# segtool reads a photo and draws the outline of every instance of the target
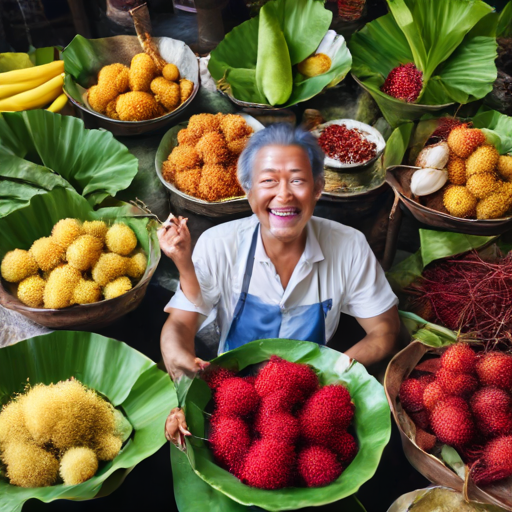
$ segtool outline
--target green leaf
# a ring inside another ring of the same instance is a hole
[[[412,131],[414,127],[413,123],[405,123],[394,129],[394,130],[386,142],[386,148],[384,154],[384,168],[401,164],[408,147]]]
[[[424,319],[413,313],[402,311],[400,309],[399,314],[404,324],[413,338],[418,340],[427,345],[434,347],[446,346],[455,343],[457,340],[457,334],[449,329],[426,321]]]
[[[102,40],[89,40],[80,35],[76,35],[64,51],[62,55],[64,62],[65,73],[72,76],[82,87],[90,87],[93,83],[93,81],[103,65],[112,63],[110,62],[102,62],[99,56],[98,46],[105,43],[101,43]],[[87,68],[82,64],[87,62]]]
[[[29,55],[26,53],[22,53],[8,52],[6,53],[0,53],[0,73],[19,69],[23,69],[35,66],[30,59]]]
[[[6,216],[0,219],[0,261],[7,252],[16,248],[28,250],[34,241],[41,237],[49,236],[53,225],[61,219],[69,217],[84,220],[102,220],[109,221],[118,220],[130,226],[134,231],[140,244],[148,258],[148,264],[145,275],[155,268],[160,258],[160,249],[156,233],[157,223],[146,216],[135,217],[132,207],[128,205],[114,208],[104,208],[94,211],[88,202],[75,192],[65,188],[56,188],[49,192],[31,197],[29,203]]]
[[[209,447],[205,442],[197,439],[187,442],[187,457],[196,474],[213,487],[239,503],[246,505],[255,505],[269,511],[295,509],[310,506],[318,506],[347,498],[356,492],[363,483],[372,477],[376,470],[383,450],[390,438],[390,426],[389,407],[382,386],[357,362],[350,363],[346,355],[313,343],[279,339],[254,341],[220,356],[211,362],[218,365],[241,370],[248,366],[268,360],[272,354],[276,354],[290,361],[310,364],[317,370],[321,384],[342,383],[349,389],[355,408],[354,426],[359,446],[358,455],[338,479],[329,485],[321,488],[288,488],[270,491],[247,486],[215,463]],[[204,438],[205,422],[202,412],[212,396],[204,381],[195,379],[188,393],[185,410],[189,428],[194,435]],[[346,506],[360,506],[352,499]],[[339,504],[340,510],[345,510],[344,501]]]
[[[45,168],[62,176],[77,192],[81,194],[93,205],[98,204],[109,196],[115,196],[117,192],[129,186],[138,170],[138,161],[125,146],[115,140],[110,132],[97,130],[86,130],[82,120],[68,116],[63,116],[42,110],[33,110],[24,112],[4,113],[0,115],[0,143],[3,149],[0,153],[0,168],[13,162],[12,158],[7,153],[36,164],[42,164]],[[10,177],[14,179],[22,179],[26,171],[20,160],[18,176],[14,166]]]
[[[349,46],[354,59],[353,72],[363,86],[372,95],[390,124],[396,126],[405,121],[418,119],[430,111],[440,110],[449,103],[456,102],[466,103],[484,97],[491,89],[497,73],[494,61],[496,54],[495,33],[497,18],[491,14],[492,8],[481,0],[452,0],[445,2],[434,0],[388,0],[391,13],[374,20],[352,36]],[[416,103],[412,104],[393,98],[381,92],[380,88],[391,70],[399,65],[412,62],[423,72],[424,87]]]
[[[465,465],[457,451],[452,447],[447,445],[443,445],[441,452],[441,456],[444,462],[464,481],[465,479]]]
[[[430,263],[435,260],[457,255],[475,249],[479,248],[488,243],[497,237],[489,237],[463,234],[459,233],[435,231],[431,230],[419,229],[422,260],[425,268]]]
[[[110,402],[124,414],[134,429],[131,437],[114,460],[103,465],[94,477],[79,485],[67,486],[62,484],[39,488],[23,488],[10,485],[6,479],[0,478],[0,509],[4,512],[20,512],[25,501],[34,498],[47,503],[57,499],[85,500],[94,498],[98,494],[111,492],[117,488],[131,468],[154,453],[165,443],[164,430],[165,421],[170,409],[177,405],[174,387],[167,374],[159,370],[154,362],[124,343],[95,334],[83,332],[57,331],[46,335],[37,337],[0,349],[0,398],[2,403],[6,403],[14,393],[22,391],[28,380],[31,384],[42,383],[48,384],[74,377],[107,397]]]
[[[491,130],[500,137],[501,145],[500,149],[502,154],[512,153],[512,117],[507,116],[496,111],[490,110],[492,111],[482,111],[472,118],[472,121],[475,127],[480,128],[485,128]]]
[[[55,61],[55,52],[56,48],[52,46],[52,47],[35,48],[32,46],[30,46],[28,54],[32,63],[37,66],[49,63]]]
[[[504,38],[508,38],[512,37],[512,1],[509,1],[505,6],[502,12],[500,13],[499,18],[497,30],[497,37]]]
[[[208,66],[211,75],[217,82],[225,80],[231,87],[231,92],[234,97],[242,101],[267,104],[264,97],[255,84],[255,71],[257,59],[259,15],[236,27],[230,31],[212,53]],[[325,9],[321,0],[274,0],[277,16],[288,46],[292,65],[302,61],[315,51],[328,30],[333,13]],[[322,75],[306,79],[294,69],[294,86],[290,98],[281,107],[287,107],[311,98],[327,86],[338,83],[347,75],[351,65],[351,55],[344,43],[334,56],[330,70]]]

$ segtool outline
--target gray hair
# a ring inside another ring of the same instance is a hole
[[[323,180],[324,176],[324,154],[313,135],[301,128],[285,123],[279,123],[271,125],[260,131],[252,135],[238,160],[238,178],[241,185],[246,192],[249,191],[252,185],[252,175],[256,154],[263,148],[270,145],[299,146],[307,153],[310,162],[314,180]]]

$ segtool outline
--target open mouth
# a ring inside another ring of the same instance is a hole
[[[273,215],[280,217],[288,217],[297,216],[300,212],[301,211],[297,208],[293,207],[288,207],[284,208],[269,208],[268,211]]]

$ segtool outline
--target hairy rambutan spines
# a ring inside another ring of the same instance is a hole
[[[271,438],[289,445],[294,445],[297,441],[300,435],[300,429],[299,420],[290,413],[282,411],[279,411],[271,415],[263,415],[257,414],[255,422],[255,430],[264,438]]]
[[[482,385],[487,386],[493,386],[510,392],[512,389],[512,355],[499,352],[490,352],[482,355],[478,360],[476,367],[476,373]]]
[[[287,395],[289,402],[293,405],[303,402],[308,397],[319,388],[318,377],[312,368],[308,365],[289,362],[277,356],[271,356],[270,360],[259,373],[256,379],[255,388],[258,393],[262,398],[278,390],[282,390]]]
[[[484,436],[489,437],[512,434],[512,398],[506,391],[493,387],[484,387],[478,391],[471,397],[470,406],[477,426]]]
[[[290,485],[292,481],[293,471],[295,467],[295,447],[270,438],[262,438],[262,439],[254,441],[245,459],[245,464],[241,473],[241,480],[248,485],[264,489],[278,489],[286,487]]]
[[[247,416],[255,412],[259,405],[260,398],[252,384],[240,377],[233,377],[223,380],[222,384],[216,389],[215,398],[215,405],[218,412],[223,415]]]
[[[468,404],[462,398],[458,397],[452,396],[437,405],[431,415],[431,427],[435,435],[441,442],[452,446],[459,447],[467,445],[475,436],[475,428]]]
[[[437,374],[437,381],[447,394],[456,396],[469,397],[478,388],[478,381],[476,377],[472,375],[464,373],[455,372],[442,368]]]
[[[447,398],[448,395],[437,381],[434,381],[426,386],[423,395],[423,400],[425,408],[430,412],[434,409],[437,404]]]
[[[206,382],[212,391],[215,391],[226,379],[231,378],[236,376],[235,372],[222,367],[209,367],[202,375],[203,380]]]
[[[428,410],[425,409],[418,412],[413,413],[409,413],[409,415],[414,424],[419,428],[426,430],[430,427],[430,416]]]
[[[358,446],[354,436],[345,431],[339,431],[326,440],[324,445],[335,453],[342,465],[346,468],[352,461],[358,453]]]
[[[479,485],[486,485],[512,476],[512,436],[503,436],[492,440],[485,446],[482,457],[475,466],[475,468],[472,472],[473,479]]]
[[[418,427],[416,431],[415,441],[419,448],[426,452],[430,452],[434,448],[437,441],[437,438],[433,435]]]
[[[402,64],[391,70],[381,88],[382,92],[397,99],[398,99],[408,102],[414,102],[420,95],[423,85],[422,71],[418,70],[414,64],[415,63],[408,63],[404,65]]]
[[[300,477],[308,487],[321,487],[329,484],[338,478],[343,471],[343,466],[338,462],[334,453],[327,448],[320,446],[306,446],[298,453],[297,460],[297,467]]]
[[[403,381],[400,388],[399,397],[403,408],[409,412],[418,412],[424,408],[423,397],[425,386],[419,379],[410,378]]]
[[[445,351],[441,357],[441,364],[443,368],[455,372],[472,374],[475,370],[477,359],[476,353],[474,351],[468,344],[462,343],[459,343],[452,345]]]
[[[216,459],[219,463],[237,476],[241,474],[245,460],[247,454],[251,445],[251,437],[249,427],[241,418],[214,414],[211,419],[211,432],[209,438],[213,453]]]

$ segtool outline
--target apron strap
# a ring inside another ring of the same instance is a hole
[[[241,294],[247,294],[249,289],[251,279],[254,265],[254,260],[257,242],[257,238],[259,231],[259,222],[255,230],[253,235],[244,275],[243,283],[241,291]]]

